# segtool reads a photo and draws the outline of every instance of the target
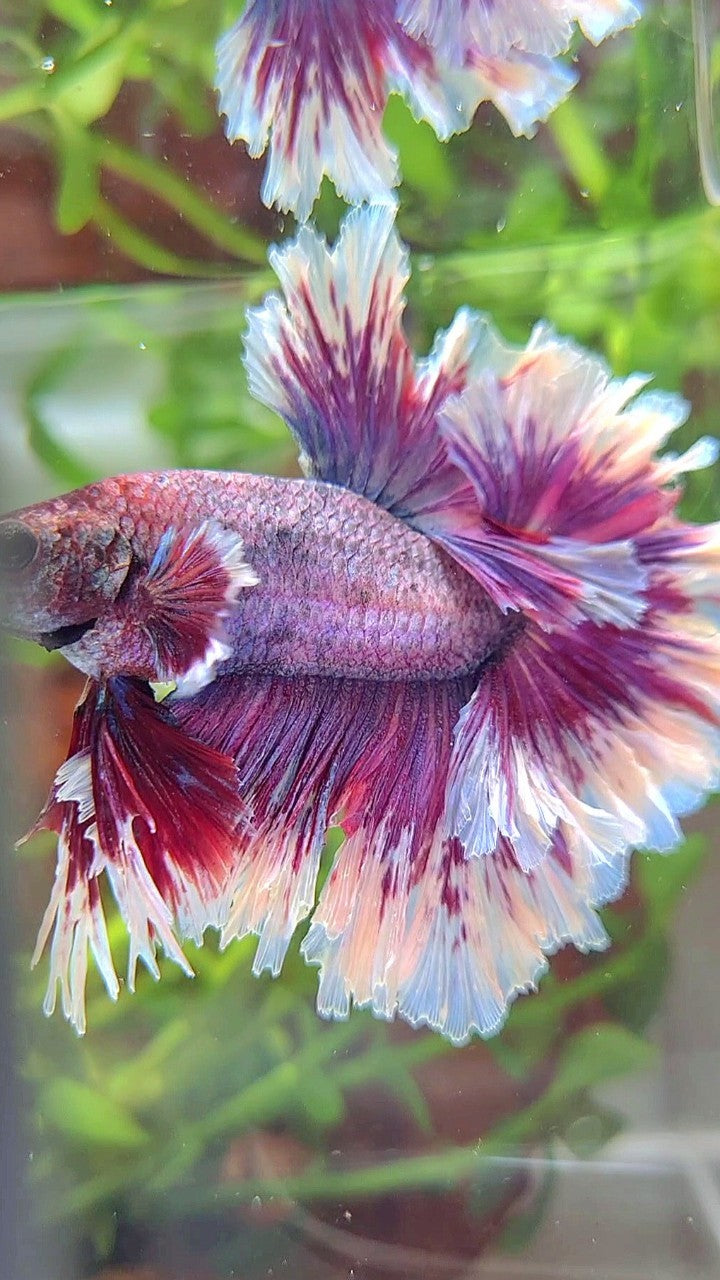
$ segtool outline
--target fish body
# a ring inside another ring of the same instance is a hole
[[[35,956],[52,937],[46,1011],[52,1011],[59,986],[65,1014],[83,1031],[88,951],[113,998],[119,993],[99,885],[106,876],[128,929],[130,987],[139,959],[158,976],[157,948],[190,972],[181,943],[217,928],[223,946],[249,934],[258,938],[253,970],[278,974],[297,927],[310,918],[301,953],[319,969],[318,1010],[324,1017],[347,1017],[353,1005],[436,1029],[456,1043],[498,1031],[515,996],[535,986],[554,951],[570,942],[585,952],[609,945],[598,908],[622,894],[633,847],[672,849],[682,837],[678,818],[696,807],[720,777],[720,528],[688,525],[676,513],[682,474],[715,460],[714,443],[701,440],[684,455],[656,453],[688,411],[678,397],[643,391],[643,377],[614,380],[603,362],[539,324],[524,349],[508,348],[481,317],[462,310],[425,360],[415,361],[401,326],[407,262],[387,206],[351,213],[332,250],[309,228],[271,258],[283,290],[250,313],[245,355],[251,391],[284,418],[299,444],[307,478],[294,480],[201,471],[173,471],[112,478],[0,519],[0,576],[3,627],[61,652],[89,677],[71,729],[69,748],[38,825],[58,832],[57,871]],[[346,834],[318,897],[316,888],[326,833],[332,823]]]
[[[188,470],[122,476],[94,484],[61,500],[62,508],[75,509],[67,553],[74,562],[78,546],[90,548],[100,512],[100,530],[115,526],[126,544],[129,569],[121,598],[105,608],[76,642],[65,646],[66,655],[81,670],[94,677],[130,673],[149,679],[161,678],[151,648],[142,634],[144,600],[133,587],[153,560],[163,535],[171,528],[192,528],[214,522],[238,536],[257,580],[253,591],[241,593],[226,626],[231,648],[216,673],[243,672],[276,675],[344,676],[372,680],[453,678],[477,668],[513,627],[479,584],[428,537],[362,496],[321,481]],[[32,639],[65,627],[76,612],[76,582],[62,569],[63,553],[53,541],[48,550],[59,577],[53,612],[39,623],[18,601],[14,627]],[[45,526],[55,529],[59,503],[55,500],[8,515],[42,536]]]

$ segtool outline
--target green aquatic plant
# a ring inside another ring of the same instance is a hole
[[[59,231],[72,235],[90,222],[114,240],[124,253],[152,271],[185,276],[217,274],[220,269],[179,256],[128,221],[102,190],[103,174],[115,174],[171,208],[217,250],[243,262],[263,263],[266,249],[260,237],[224,215],[159,155],[147,155],[140,146],[128,147],[103,129],[101,122],[113,106],[124,84],[147,85],[150,95],[147,120],[159,119],[171,111],[194,136],[207,136],[216,124],[208,87],[212,84],[214,43],[227,17],[227,5],[218,0],[199,3],[188,0],[152,0],[108,5],[81,0],[55,0],[52,4],[14,3],[0,33],[0,49],[6,86],[0,94],[0,124],[10,123],[38,138],[48,148],[56,173],[54,220]]]
[[[89,1007],[92,1034],[82,1041],[58,1032],[58,1024],[24,1020],[24,1077],[34,1090],[31,1183],[41,1221],[61,1227],[76,1244],[90,1243],[99,1262],[112,1257],[117,1233],[131,1225],[161,1233],[182,1217],[215,1223],[219,1240],[241,1238],[246,1228],[236,1215],[257,1203],[285,1205],[290,1217],[315,1204],[345,1207],[377,1196],[460,1187],[481,1219],[494,1204],[489,1188],[503,1174],[504,1162],[529,1150],[568,1149],[588,1157],[622,1125],[621,1117],[593,1100],[592,1088],[616,1077],[653,1067],[654,1050],[642,1034],[660,1001],[667,971],[668,933],[677,899],[702,865],[704,843],[695,836],[671,859],[642,858],[638,866],[636,907],[622,915],[604,914],[618,946],[610,957],[594,957],[572,979],[547,978],[542,996],[513,1009],[506,1031],[473,1056],[479,1099],[492,1058],[525,1104],[457,1146],[433,1137],[433,1120],[421,1082],[423,1065],[455,1051],[432,1034],[401,1037],[363,1017],[336,1026],[318,1025],[311,1006],[311,979],[296,958],[282,983],[248,981],[245,943],[219,956],[212,948],[191,951],[197,978],[192,988],[167,968],[159,990],[144,974],[136,997],[108,1007],[94,978]],[[351,1120],[359,1098],[380,1088],[416,1135],[407,1153],[354,1148]],[[291,1163],[253,1157],[252,1147],[280,1133],[290,1142]],[[533,1209],[511,1214],[505,1227],[508,1243],[521,1242]],[[41,979],[24,982],[24,1004],[35,1013]],[[122,949],[122,930],[116,920],[111,942]]]

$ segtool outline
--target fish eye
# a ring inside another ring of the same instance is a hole
[[[15,520],[0,521],[0,571],[7,573],[18,572],[29,566],[37,554],[39,542],[35,534],[22,522]]]

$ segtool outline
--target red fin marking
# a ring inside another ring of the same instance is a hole
[[[191,738],[174,723],[169,709],[155,702],[147,685],[118,677],[101,686],[92,684],[76,712],[69,758],[58,772],[50,801],[38,824],[59,832],[58,865],[52,897],[39,935],[36,960],[54,927],[46,1011],[53,1011],[57,983],[61,986],[64,1011],[80,1032],[85,1026],[84,995],[88,945],[92,951],[111,996],[117,997],[118,985],[108,943],[98,884],[99,873],[106,871],[130,936],[129,983],[132,988],[138,958],[157,976],[156,942],[188,973],[192,972],[178,942],[178,934],[200,942],[206,926],[221,927],[229,906],[239,827],[243,820],[236,770],[230,758]]]
[[[539,327],[530,344],[540,348],[534,359],[521,352],[505,376],[491,367],[509,362],[512,354],[489,333],[487,343],[490,367],[440,413],[449,456],[474,485],[478,505],[476,519],[442,530],[440,540],[483,585],[502,609],[523,609],[546,627],[592,620],[632,626],[644,612],[647,575],[636,554],[632,537],[659,517],[674,500],[662,491],[646,460],[622,464],[607,425],[611,415],[614,434],[629,430],[621,409],[642,383],[629,379],[623,392],[610,382],[603,364]],[[602,410],[608,416],[601,426],[596,419]]]
[[[503,841],[511,848],[517,867],[527,874],[540,874],[561,836],[573,867],[584,867],[590,904],[608,901],[618,888],[617,871],[633,845],[670,850],[682,836],[676,818],[696,806],[704,791],[716,784],[719,764],[720,648],[714,628],[684,614],[677,617],[649,615],[642,630],[586,625],[571,632],[548,633],[529,625],[502,662],[488,670],[459,719],[449,776],[447,821],[451,832],[459,837],[469,858],[494,860]]]
[[[236,759],[242,793],[248,805],[254,830],[245,834],[232,908],[223,933],[223,942],[254,932],[260,938],[254,969],[279,972],[294,929],[313,907],[318,866],[327,827],[339,806],[348,775],[361,765],[381,731],[386,702],[391,686],[369,685],[356,681],[274,679],[226,676],[220,685],[209,686],[193,699],[177,701],[176,713],[183,724]]]
[[[643,390],[648,380],[643,374],[615,380],[602,360],[554,334],[548,324],[537,325],[525,350],[510,348],[487,325],[467,387],[440,409],[439,420],[450,458],[473,485],[476,497],[475,517],[463,510],[440,523],[423,525],[478,579],[501,608],[522,610],[547,629],[591,621],[632,628],[645,615],[651,568],[642,546],[649,532],[671,525],[679,494],[676,482],[684,472],[706,464],[715,456],[711,443],[702,441],[681,458],[656,452],[686,417],[688,406],[679,397]],[[689,541],[693,532],[683,525]]]

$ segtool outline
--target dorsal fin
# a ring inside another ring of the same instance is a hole
[[[449,396],[462,392],[477,338],[478,323],[468,310],[460,310],[449,330],[439,335],[428,359],[416,363],[403,331],[404,288],[409,276],[408,257],[394,230],[394,211],[386,206],[370,206],[350,213],[332,250],[315,231],[304,226],[293,243],[272,250],[270,259],[285,296],[269,295],[263,306],[250,312],[245,354],[252,393],[286,420],[299,443],[304,470],[310,476],[354,490],[402,518],[413,519],[446,510],[465,495],[472,501],[470,485],[449,459],[437,425],[437,414]]]

